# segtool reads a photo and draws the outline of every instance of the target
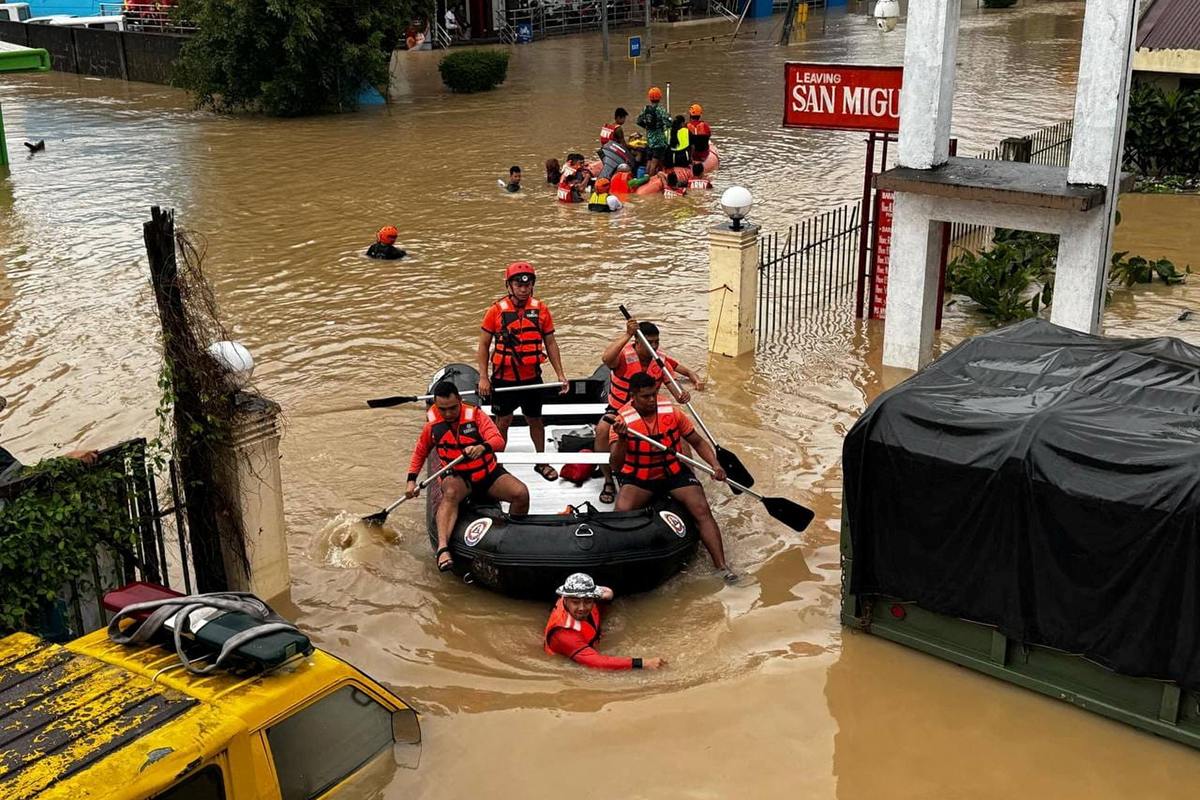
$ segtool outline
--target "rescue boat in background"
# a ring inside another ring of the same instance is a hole
[[[664,188],[666,171],[664,170],[637,188],[633,193],[642,196],[662,194]],[[704,161],[704,177],[708,178],[720,167],[720,158],[715,146],[710,145],[708,154]],[[685,186],[692,177],[691,167],[674,167],[669,170],[675,172],[679,181]],[[589,171],[594,175],[598,176],[602,168],[602,161],[596,160],[588,164]]]
[[[618,595],[651,590],[679,571],[692,558],[700,541],[696,524],[683,507],[669,498],[639,511],[615,512],[611,504],[599,503],[602,480],[594,476],[579,487],[564,480],[547,482],[532,470],[536,463],[548,463],[559,469],[569,462],[599,464],[608,454],[555,452],[564,433],[596,423],[604,409],[607,395],[608,369],[601,366],[590,378],[573,380],[568,395],[547,389],[543,410],[546,427],[546,454],[535,454],[527,425],[519,410],[509,431],[506,451],[497,454],[498,461],[530,488],[530,514],[512,518],[497,504],[463,503],[449,545],[454,562],[453,571],[464,580],[516,598],[548,600],[571,572],[587,572],[600,584],[612,587]],[[449,364],[432,377],[430,388],[443,379],[451,381],[463,392],[477,389],[478,372],[468,364]],[[427,490],[427,528],[432,547],[437,548],[437,536],[434,512],[442,496],[436,482]],[[431,474],[440,464],[434,452],[426,465]]]

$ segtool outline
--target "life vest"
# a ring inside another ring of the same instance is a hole
[[[689,122],[687,126],[690,133],[694,154],[698,160],[708,153],[711,134],[711,129],[707,122],[701,121],[696,122]]]
[[[686,193],[686,187],[674,188],[664,184],[663,191],[663,195],[670,197],[684,197]]]
[[[609,193],[603,193],[593,192],[590,196],[588,203],[588,210],[599,212],[611,212],[612,209],[607,204]]]
[[[544,340],[541,325],[541,311],[543,303],[532,296],[523,308],[518,308],[510,295],[495,302],[500,312],[500,329],[494,336],[495,345],[491,360],[494,376],[499,373],[506,362],[511,364],[516,379],[522,378],[522,373],[526,371],[531,378],[545,358],[543,347]]]
[[[620,467],[620,474],[641,481],[652,481],[682,472],[682,466],[675,456],[667,453],[640,439],[627,434],[625,463]],[[678,423],[678,412],[670,402],[659,400],[655,420],[657,430],[652,432],[648,423],[630,403],[623,406],[618,410],[629,428],[658,441],[670,448],[678,450],[682,438]]]
[[[691,178],[688,183],[688,189],[696,189],[707,190],[712,188],[712,182],[705,178]]]
[[[546,654],[554,655],[555,651],[550,647],[550,640],[553,633],[560,629],[577,631],[581,633],[588,646],[592,646],[601,637],[601,617],[598,604],[593,606],[589,620],[585,621],[578,620],[565,608],[564,599],[560,597],[551,612],[545,628],[543,643]],[[579,651],[568,656],[573,658]]]
[[[444,420],[435,405],[431,406],[427,413],[427,419],[431,424],[430,435],[442,465],[447,464],[462,454],[466,448],[475,445],[485,445],[486,441],[479,430],[478,415],[483,413],[475,406],[463,403],[461,407],[460,415],[456,425],[452,425]],[[493,471],[498,464],[495,456],[488,447],[479,458],[462,461],[453,468],[453,472],[471,483],[480,481]]]
[[[601,148],[612,139],[615,132],[619,126],[615,123],[610,123],[603,125],[600,131],[600,142]]]
[[[608,405],[615,409],[619,409],[629,402],[629,382],[634,374],[645,372],[657,381],[656,391],[660,388],[665,380],[665,376],[656,361],[652,360],[648,365],[642,365],[635,348],[634,342],[628,342],[620,353],[617,368],[610,371],[610,383],[608,395]],[[662,356],[661,350],[657,355]]]
[[[620,195],[629,193],[629,174],[622,172],[616,172],[612,178],[610,184],[610,193]]]
[[[557,198],[559,202],[571,203],[575,202],[575,195],[572,186],[565,175],[557,186]]]
[[[670,148],[674,152],[688,151],[689,146],[689,132],[687,128],[683,127],[673,133],[673,137],[676,143]]]

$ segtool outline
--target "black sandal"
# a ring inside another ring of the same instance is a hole
[[[453,558],[449,547],[442,547],[437,550],[435,554],[435,559],[437,563],[437,567],[440,572],[445,572],[451,570],[453,567]],[[443,554],[448,554],[452,557],[448,561],[444,562],[440,561]]]
[[[544,479],[551,482],[558,480],[559,474],[555,468],[548,464],[539,464],[534,467],[534,471]],[[553,476],[550,475],[546,473],[553,473]]]
[[[610,478],[605,480],[598,499],[600,503],[609,504],[615,502],[617,491],[614,479]]]

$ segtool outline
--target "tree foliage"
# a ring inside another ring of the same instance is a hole
[[[1177,90],[1168,92],[1157,86],[1148,84],[1138,84],[1131,90],[1126,132],[1124,156],[1126,165],[1144,176],[1155,178],[1170,176],[1193,180],[1200,177],[1200,91]]]
[[[176,13],[199,28],[185,45],[175,69],[174,82],[191,93],[199,105],[220,111],[241,110],[260,111],[273,116],[292,116],[353,110],[363,87],[386,87],[390,55],[411,15],[413,0],[182,0]]]
[[[439,71],[445,85],[453,91],[466,93],[491,90],[502,83],[506,77],[509,60],[509,53],[501,50],[459,50],[446,55],[439,64]]]

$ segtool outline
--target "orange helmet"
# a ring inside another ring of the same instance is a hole
[[[703,112],[703,107],[699,104],[692,104],[689,109],[689,115],[694,116],[702,116]]]
[[[655,86],[650,88],[648,92],[648,99],[652,101],[657,101],[662,99],[663,95],[662,91],[659,87]]]
[[[377,237],[379,242],[385,244],[393,244],[397,241],[398,235],[398,229],[394,226],[385,226],[378,231]]]
[[[508,282],[521,275],[526,274],[536,280],[536,273],[534,267],[528,262],[520,261],[511,263],[506,269],[505,274],[505,281]]]
[[[606,178],[598,178],[595,183],[595,191],[599,193],[607,191],[610,187],[610,180]]]

